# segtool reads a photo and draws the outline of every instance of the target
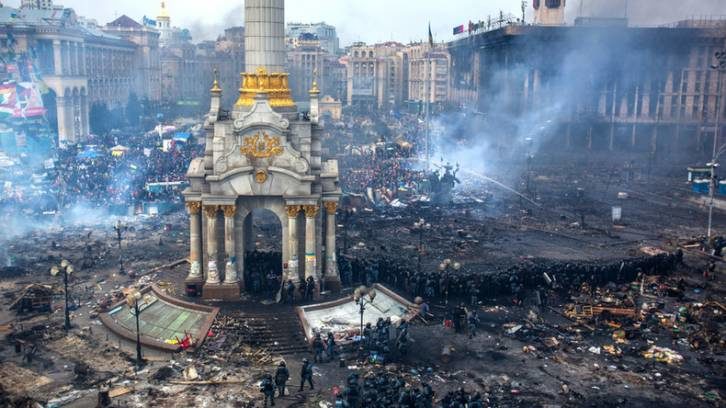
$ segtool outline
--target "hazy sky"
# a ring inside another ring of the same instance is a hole
[[[343,45],[356,41],[376,42],[394,39],[403,42],[426,39],[429,20],[436,41],[451,39],[453,27],[469,21],[486,20],[487,15],[498,15],[500,10],[520,17],[522,1],[518,0],[286,0],[286,21],[312,22],[323,21],[336,26]],[[631,24],[650,25],[667,23],[693,15],[726,15],[726,0],[584,0],[583,14],[595,13],[617,15],[623,15],[624,4],[628,3]],[[173,25],[190,29],[195,40],[214,39],[225,27],[244,24],[243,0],[166,0]],[[123,14],[139,20],[145,15],[152,17],[158,14],[160,1],[152,0],[54,0],[59,4],[73,8],[80,15],[96,19],[99,23],[104,24]],[[567,16],[570,21],[580,12],[580,0],[569,0]],[[8,6],[18,6],[21,0],[0,0]],[[531,19],[531,0],[527,0],[527,21]]]

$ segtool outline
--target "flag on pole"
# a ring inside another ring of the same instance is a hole
[[[430,23],[429,21],[428,30],[428,38],[429,44],[433,49],[434,43],[434,41],[431,29]]]

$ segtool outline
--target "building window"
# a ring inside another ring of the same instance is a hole
[[[546,0],[545,3],[547,8],[559,8],[561,5],[561,0]]]

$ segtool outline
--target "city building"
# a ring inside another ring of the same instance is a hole
[[[199,112],[207,107],[208,84],[198,78],[209,78],[216,76],[221,85],[227,87],[234,87],[239,85],[240,73],[243,72],[246,59],[245,50],[245,27],[232,27],[225,30],[224,34],[215,41],[205,41],[195,44],[188,30],[174,27],[170,29],[168,41],[162,44],[160,51],[161,91],[162,104],[168,108],[180,108],[195,112]],[[236,99],[231,95],[224,95],[224,103],[233,103]],[[172,20],[166,8],[162,7],[161,17]]]
[[[215,67],[218,71],[220,86],[224,89],[231,89],[239,85],[240,75],[244,70],[245,66],[245,51],[244,44],[245,32],[242,26],[226,28],[223,36],[216,41],[215,49],[223,63]],[[236,97],[231,93],[222,95],[222,103],[226,105],[230,105],[234,103]]]
[[[287,52],[287,65],[290,76],[290,87],[294,100],[305,100],[309,98],[308,91],[313,80],[317,80],[319,86],[323,93],[327,93],[327,62],[330,54],[321,47],[320,41],[316,35],[307,33],[302,33],[300,37]]]
[[[245,262],[246,254],[255,249],[254,218],[266,216],[278,222],[281,239],[281,261],[276,270],[282,282],[292,281],[296,286],[309,279],[314,282],[316,298],[324,285],[326,290],[340,289],[336,249],[336,212],[341,193],[338,183],[338,164],[336,160],[323,158],[321,145],[322,129],[320,124],[319,99],[320,91],[314,81],[309,90],[309,115],[301,115],[293,100],[285,67],[284,16],[284,0],[246,0],[245,4],[246,64],[240,85],[229,90],[233,94],[239,89],[237,102],[226,111],[221,104],[221,95],[225,92],[215,79],[211,89],[210,109],[205,122],[205,154],[191,161],[187,174],[191,185],[183,192],[190,219],[190,271],[185,281],[186,293],[210,299],[238,301],[249,279],[250,268]]]
[[[406,49],[408,57],[408,100],[416,102],[422,102],[436,105],[440,105],[449,101],[450,77],[450,57],[445,47],[437,46],[432,47],[427,43],[409,45]]]
[[[21,0],[21,9],[39,9],[50,10],[54,8],[52,0]]]
[[[403,44],[395,42],[388,42],[369,46],[363,43],[356,43],[349,47],[346,57],[343,62],[347,67],[347,104],[369,108],[388,109],[398,105],[408,98],[408,58]]]
[[[519,129],[531,129],[527,137],[538,138],[554,147],[640,151],[655,155],[703,152],[710,155],[717,122],[726,123],[722,103],[717,115],[717,104],[726,89],[717,82],[722,76],[713,68],[715,51],[726,47],[726,20],[710,19],[688,20],[661,27],[629,27],[626,20],[581,18],[573,26],[543,25],[511,25],[454,41],[448,45],[452,60],[451,101],[466,105],[502,122],[502,138],[510,138]]]
[[[107,24],[103,29],[107,33],[122,38],[136,46],[133,61],[133,70],[136,74],[133,89],[138,98],[157,102],[161,100],[161,74],[159,41],[160,33],[155,29],[139,23],[125,15]]]
[[[309,33],[302,33],[294,43],[288,43],[287,64],[290,75],[290,85],[294,99],[302,101],[308,99],[309,84],[316,80],[322,95],[328,95],[339,100],[344,97],[346,82],[345,66],[341,64],[337,55],[331,53],[321,46],[321,42],[317,35]]]
[[[157,27],[160,34],[159,41],[161,46],[168,46],[172,41],[172,33],[171,18],[168,10],[167,10],[165,1],[162,1],[160,11],[156,19]]]
[[[321,117],[329,116],[332,120],[336,121],[340,121],[342,118],[342,104],[340,100],[336,99],[329,95],[326,95],[320,99],[319,105],[320,113]]]
[[[138,44],[124,37],[107,32],[93,21],[78,17],[73,10],[54,7],[16,9],[8,7],[0,7],[0,52],[7,57],[1,74],[4,84],[30,84],[42,94],[42,102],[37,98],[28,99],[23,107],[25,116],[31,111],[27,109],[30,104],[41,104],[35,111],[48,111],[52,128],[56,130],[59,144],[74,143],[84,140],[89,133],[89,111],[91,103],[98,102],[121,106],[125,105],[131,92],[153,96],[146,91],[147,87],[155,81],[150,73],[154,68],[154,33],[142,34]],[[138,48],[146,41],[149,48],[147,52]],[[142,62],[136,59],[147,55],[148,59]],[[109,31],[121,32],[120,26]]]
[[[339,39],[337,35],[336,27],[329,25],[324,22],[318,23],[288,23],[286,27],[286,39],[288,44],[288,48],[295,48],[304,34],[313,35],[320,41],[320,47],[330,54],[334,55],[338,55],[339,51]]]
[[[534,24],[537,25],[556,26],[565,24],[565,6],[566,0],[533,0],[534,16]]]

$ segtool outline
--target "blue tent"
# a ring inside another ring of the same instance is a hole
[[[77,156],[78,159],[95,159],[103,155],[93,147],[85,147],[84,150],[78,153]]]
[[[173,140],[178,142],[187,143],[191,136],[191,133],[185,132],[176,132],[173,138]]]

